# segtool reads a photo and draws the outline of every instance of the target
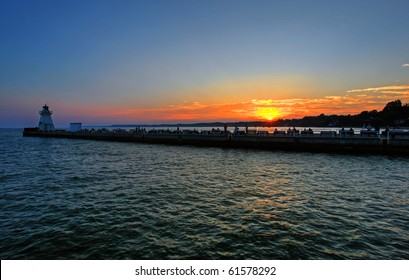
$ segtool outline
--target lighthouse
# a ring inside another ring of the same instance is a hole
[[[56,129],[54,127],[54,125],[51,116],[52,115],[52,111],[50,111],[48,106],[46,105],[44,105],[42,110],[39,111],[40,117],[38,127],[40,131],[48,131]]]

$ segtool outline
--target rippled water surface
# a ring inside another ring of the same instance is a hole
[[[0,259],[409,259],[409,158],[399,157],[299,153],[215,148],[206,148],[61,139],[22,138],[22,131],[1,129],[0,134]]]

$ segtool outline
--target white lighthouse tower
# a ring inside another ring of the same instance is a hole
[[[50,111],[48,106],[46,105],[44,105],[42,110],[40,112],[39,110],[40,118],[38,126],[38,127],[40,131],[48,131],[56,129],[54,127],[54,125],[51,116],[52,115],[52,111]]]

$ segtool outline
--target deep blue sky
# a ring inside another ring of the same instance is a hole
[[[168,121],[175,117],[181,120],[217,119],[215,104],[250,103],[255,100],[323,99],[327,96],[345,96],[348,90],[384,87],[409,84],[409,67],[401,66],[409,63],[409,1],[229,1],[37,1],[1,0],[0,8],[0,127],[35,125],[38,119],[36,113],[46,101],[54,109],[57,124],[64,125],[70,121],[81,121],[92,124],[132,121],[133,122]],[[187,116],[199,104],[207,106],[207,110],[214,112],[211,117],[203,112]],[[240,119],[231,111],[220,115],[220,119]],[[179,107],[177,115],[166,115],[167,106]],[[251,107],[239,107],[245,117],[252,115]]]

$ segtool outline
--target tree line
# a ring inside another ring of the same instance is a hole
[[[362,111],[361,113],[354,115],[329,115],[321,114],[318,116],[307,116],[301,119],[281,119],[271,122],[269,126],[284,126],[307,127],[352,127],[371,126],[377,128],[389,126],[390,127],[409,127],[409,104],[402,105],[401,100],[395,100],[386,104],[382,111],[373,110],[371,111]]]

